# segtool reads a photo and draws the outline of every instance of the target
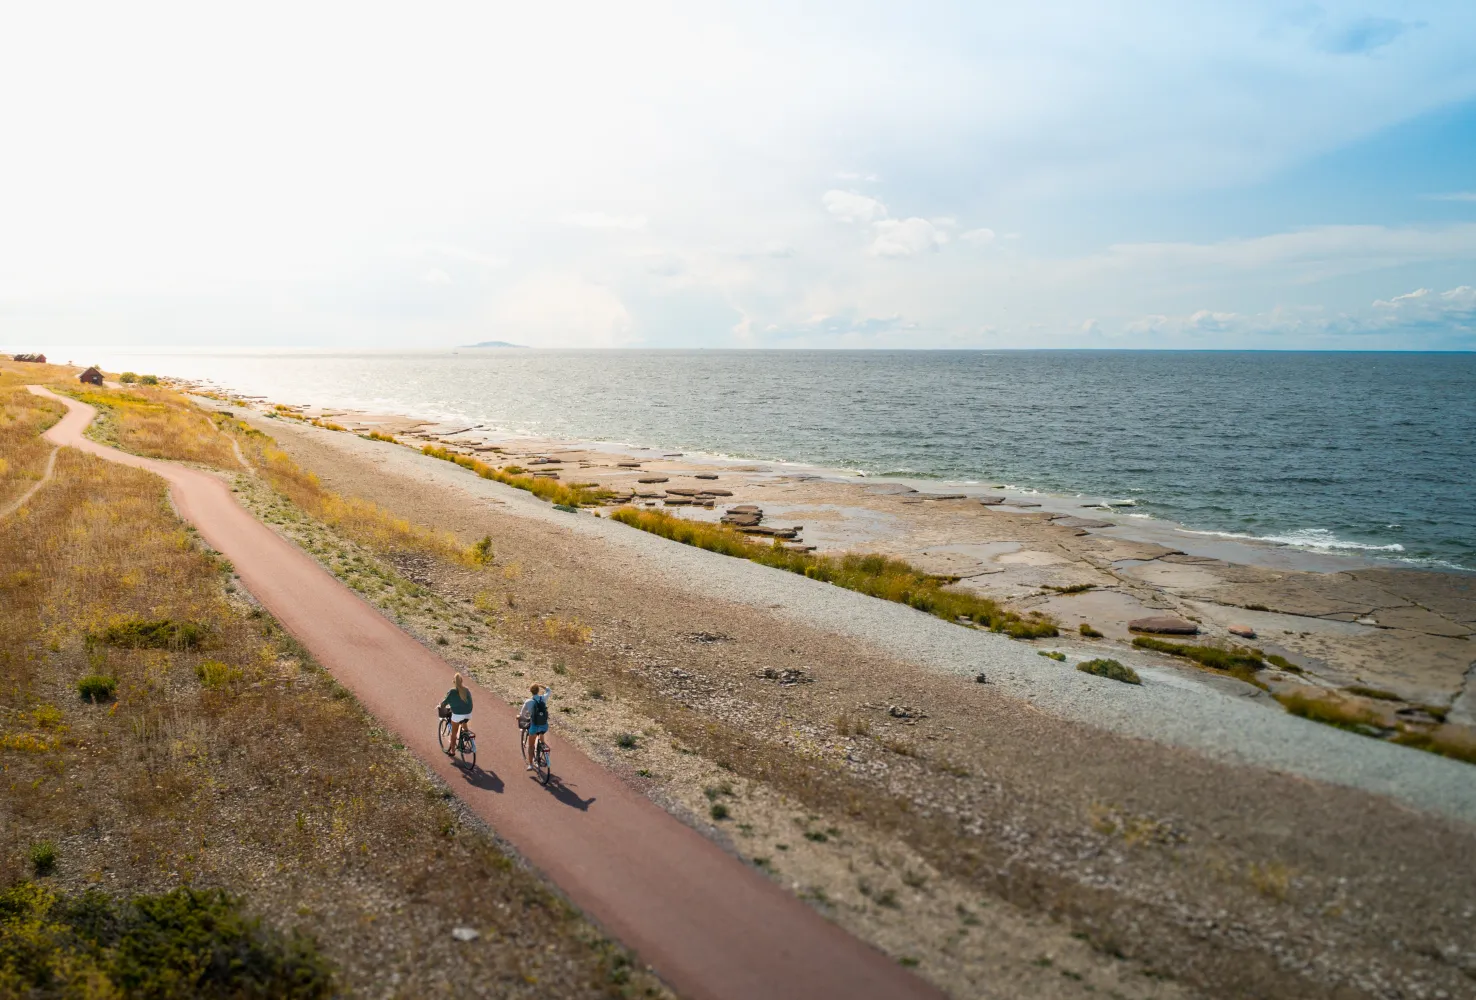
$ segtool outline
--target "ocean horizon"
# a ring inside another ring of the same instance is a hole
[[[1135,515],[1173,522],[1193,531],[1424,568],[1476,571],[1476,357],[1472,352],[1061,350],[542,349],[131,351],[61,348],[76,360],[208,382],[236,393],[281,401],[481,425],[490,432],[619,444],[758,461],[790,462],[866,475],[1006,486],[1056,494],[1133,501]]]

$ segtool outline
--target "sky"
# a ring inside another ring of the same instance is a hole
[[[0,7],[0,347],[429,348],[496,340],[546,347],[870,348],[1476,349],[1476,3],[1455,2],[938,2],[442,4],[7,4]]]

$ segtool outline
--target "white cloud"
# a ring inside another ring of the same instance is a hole
[[[1464,285],[1439,293],[1423,288],[1385,300],[1377,300],[1372,304],[1380,314],[1395,322],[1410,323],[1436,323],[1469,324],[1476,319],[1476,287]]]
[[[963,232],[959,237],[960,241],[977,246],[983,246],[993,243],[996,237],[994,230],[987,228],[979,228]]]
[[[867,223],[886,218],[888,214],[886,207],[878,200],[852,192],[832,189],[826,192],[821,199],[827,211],[839,221],[851,223]]]
[[[884,219],[873,223],[874,238],[870,250],[874,255],[884,257],[907,257],[937,249],[948,242],[948,234],[926,219],[914,217],[906,219]]]
[[[610,229],[634,231],[644,229],[647,224],[647,218],[642,215],[614,215],[603,212],[574,213],[566,217],[566,224],[577,228],[596,229]]]
[[[453,280],[447,272],[439,268],[430,268],[422,273],[421,277],[421,281],[426,284],[437,285],[448,285],[453,284]]]

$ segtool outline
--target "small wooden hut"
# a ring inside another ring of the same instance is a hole
[[[15,354],[13,360],[20,362],[38,363],[45,364],[47,360],[45,354],[29,353]]]
[[[94,366],[87,369],[79,376],[79,380],[84,383],[100,386],[104,383],[103,375],[98,368]]]

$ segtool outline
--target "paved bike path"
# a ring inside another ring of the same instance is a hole
[[[835,925],[706,838],[667,814],[554,734],[554,771],[561,781],[545,789],[525,771],[516,745],[515,711],[473,683],[480,774],[470,774],[448,761],[437,745],[435,707],[451,684],[451,667],[237,504],[224,481],[203,471],[123,453],[82,437],[96,410],[32,385],[31,390],[64,403],[69,413],[44,434],[51,442],[155,473],[168,480],[175,506],[209,544],[229,558],[244,585],[362,705],[447,783],[463,801],[580,907],[685,997],[735,1000],[760,997],[805,999],[938,998],[944,994]]]

